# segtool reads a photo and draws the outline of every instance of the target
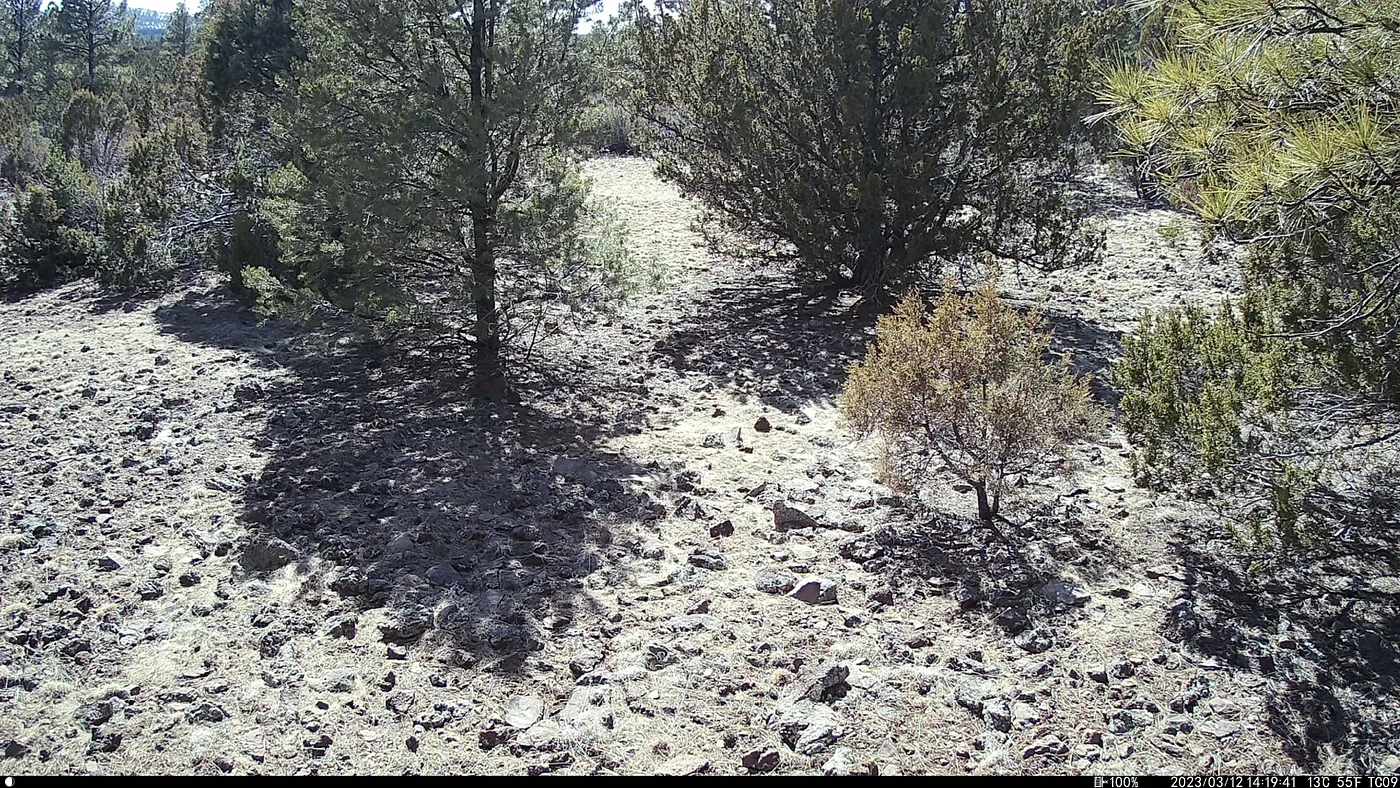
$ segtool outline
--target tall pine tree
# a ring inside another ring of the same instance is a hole
[[[3,44],[7,75],[6,93],[23,92],[32,48],[35,42],[41,10],[41,0],[3,0],[0,10],[3,14],[4,32]]]
[[[110,0],[62,0],[56,19],[55,42],[59,48],[77,67],[82,86],[95,93],[100,90],[99,72],[124,39],[126,15],[126,2],[114,3]]]
[[[251,296],[242,280],[242,268],[258,267],[280,272],[278,265],[278,241],[275,231],[258,210],[258,200],[265,196],[268,175],[291,158],[294,142],[271,131],[272,116],[291,77],[291,67],[304,56],[298,31],[292,26],[292,0],[214,0],[204,9],[202,25],[207,32],[201,56],[215,170],[233,198],[232,217],[219,253],[221,269],[229,276],[234,292]]]
[[[185,2],[179,2],[169,17],[163,39],[166,46],[175,54],[181,58],[187,57],[190,53],[194,31],[194,23]]]
[[[216,105],[233,104],[238,96],[254,94],[274,99],[279,93],[278,81],[301,56],[301,49],[291,19],[293,0],[215,0],[205,12],[212,27],[204,55],[204,69],[211,96]]]

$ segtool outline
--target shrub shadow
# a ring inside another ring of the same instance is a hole
[[[760,273],[736,283],[721,285],[703,295],[688,319],[680,322],[670,334],[655,345],[650,360],[655,366],[669,368],[680,374],[701,377],[716,386],[757,397],[764,405],[791,414],[812,403],[834,400],[850,365],[864,354],[865,343],[874,337],[876,310],[857,304],[856,299],[831,291],[820,291],[799,287],[784,276]]]
[[[1383,774],[1382,762],[1400,738],[1400,723],[1391,712],[1400,704],[1400,662],[1392,645],[1400,639],[1400,556],[1393,551],[1395,528],[1387,534],[1374,534],[1367,539],[1376,541],[1321,560],[1298,560],[1267,577],[1253,577],[1225,540],[1182,539],[1174,546],[1185,570],[1187,590],[1169,613],[1163,627],[1168,637],[1202,654],[1269,679],[1268,725],[1281,737],[1286,753],[1302,766],[1314,772],[1339,755],[1348,759],[1357,773]],[[1371,579],[1394,579],[1393,587],[1376,588]]]
[[[705,294],[689,317],[654,347],[650,362],[682,374],[707,379],[712,385],[757,397],[764,404],[787,414],[810,404],[834,402],[852,364],[864,357],[867,343],[874,340],[876,320],[885,310],[878,304],[834,291],[801,287],[778,273],[760,273],[739,283],[722,285]],[[1120,352],[1122,335],[1077,317],[1046,311],[1045,328],[1053,332],[1052,355],[1070,353],[1074,374],[1089,375],[1095,398],[1114,407],[1120,398],[1108,382],[1109,363]]]
[[[1028,506],[1018,522],[1000,521],[993,527],[974,519],[909,511],[895,517],[881,529],[842,548],[847,557],[866,558],[865,569],[884,576],[889,588],[903,589],[900,593],[952,595],[964,614],[986,614],[1007,636],[1017,636],[1029,630],[1045,629],[1076,618],[1091,598],[1065,572],[1072,565],[1077,576],[1098,577],[1123,560],[1124,549],[1108,540],[1106,531],[1088,526],[1074,516],[1072,506]]]
[[[153,301],[161,299],[181,286],[197,285],[204,272],[187,269],[179,272],[178,276],[157,279],[133,289],[106,288],[90,276],[75,276],[27,287],[19,287],[0,279],[0,303],[17,304],[43,295],[81,306],[96,316],[120,311],[132,312]]]
[[[436,651],[458,665],[481,664],[504,670],[518,670],[550,633],[571,630],[584,618],[585,578],[601,568],[613,520],[645,503],[628,481],[645,473],[623,457],[597,448],[608,435],[603,424],[542,406],[549,392],[522,387],[522,403],[490,408],[473,401],[461,365],[439,355],[375,347],[348,331],[302,332],[274,325],[261,328],[227,296],[195,293],[157,313],[165,331],[183,339],[253,356],[274,373],[240,383],[234,397],[253,423],[267,423],[254,445],[270,456],[261,475],[240,485],[240,518],[252,534],[240,556],[251,577],[258,573],[259,554],[275,553],[278,539],[296,548],[298,560],[353,611],[382,608],[387,624],[359,636]]]
[[[1084,210],[1087,219],[1117,219],[1157,210],[1174,210],[1161,184],[1143,176],[1136,166],[1124,160],[1114,160],[1106,163],[1073,184],[1070,191],[1071,198]]]
[[[1092,395],[1098,402],[1115,409],[1121,400],[1121,393],[1111,383],[1111,363],[1121,355],[1123,334],[1075,316],[1046,310],[1044,314],[1044,327],[1053,333],[1051,352],[1061,356],[1068,353],[1070,357],[1070,369],[1075,375],[1088,376]]]

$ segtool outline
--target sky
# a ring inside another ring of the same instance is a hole
[[[128,0],[129,7],[140,8],[162,12],[169,12],[174,10],[180,0]],[[604,0],[602,7],[604,11],[603,17],[609,16],[616,12],[619,0]],[[193,12],[200,4],[199,0],[186,0],[187,6]]]
[[[178,3],[178,0],[129,0],[128,6],[132,8],[141,8],[161,12],[172,12]],[[187,7],[193,10],[198,4],[197,0],[193,2],[186,1]]]

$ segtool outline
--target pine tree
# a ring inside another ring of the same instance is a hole
[[[1394,407],[1400,400],[1400,128],[1393,120],[1400,115],[1400,1],[1300,0],[1282,5],[1264,0],[1168,0],[1159,4],[1143,58],[1107,71],[1100,95],[1125,147],[1176,204],[1201,216],[1219,246],[1235,242],[1246,248],[1244,299],[1214,314],[1188,310],[1150,317],[1128,342],[1115,376],[1124,389],[1125,428],[1136,445],[1138,475],[1153,484],[1189,479],[1212,494],[1271,556],[1377,520],[1375,502],[1388,494],[1399,428]]]
[[[1079,118],[1092,99],[1091,61],[1122,14],[1096,11],[1093,2],[952,0],[700,0],[664,5],[657,13],[640,1],[631,5],[640,44],[642,111],[653,133],[649,148],[661,163],[660,173],[697,197],[745,240],[757,242],[764,256],[797,265],[832,283],[870,293],[932,276],[941,263],[989,251],[1007,261],[1050,268],[1074,263],[1092,254],[1098,239],[1087,233],[1066,199],[1066,187],[1075,169]]]
[[[7,226],[0,227],[0,270],[12,280],[10,285],[20,290],[30,290],[69,280],[90,272],[92,263],[100,256],[100,243],[97,237],[99,204],[98,188],[93,178],[76,162],[52,150],[43,172],[43,184],[34,184],[16,196],[14,214]]]
[[[3,15],[5,37],[3,41],[5,60],[8,68],[6,92],[11,93],[23,92],[25,86],[26,70],[29,64],[30,54],[35,41],[41,10],[41,0],[4,0],[0,10]]]
[[[1129,153],[1137,155],[1180,205],[1201,215],[1218,234],[1249,245],[1247,272],[1253,298],[1282,320],[1281,328],[1300,335],[1337,378],[1400,402],[1400,141],[1400,86],[1400,1],[1303,0],[1282,6],[1263,0],[1172,1],[1164,4],[1160,34],[1145,62],[1116,68],[1107,77],[1101,95]]]
[[[164,44],[175,54],[182,59],[189,55],[191,47],[194,29],[193,20],[188,10],[186,3],[180,1],[170,16],[163,37]]]
[[[575,27],[590,3],[570,0],[411,0],[390,8],[375,0],[313,0],[298,8],[308,59],[292,71],[297,86],[288,125],[303,147],[298,161],[275,175],[268,211],[274,217],[286,264],[297,273],[290,283],[349,312],[375,320],[470,334],[481,393],[495,398],[504,392],[503,344],[511,328],[536,306],[607,298],[622,282],[616,257],[597,265],[595,236],[588,229],[587,187],[564,154],[583,89],[583,70],[578,61]]]
[[[282,101],[285,85],[291,81],[291,67],[305,56],[297,30],[292,26],[292,0],[215,0],[204,10],[202,29],[207,31],[200,56],[212,139],[211,151],[219,178],[231,194],[232,212],[218,255],[220,269],[229,276],[231,289],[244,298],[252,295],[243,281],[242,269],[255,266],[280,274],[277,233],[258,209],[258,201],[266,196],[267,181],[272,172],[292,159],[294,142],[271,132],[272,114]]]
[[[62,0],[56,20],[55,41],[61,51],[75,62],[80,71],[83,86],[94,92],[100,91],[99,72],[124,39],[124,23],[127,14],[125,1],[115,4],[110,0]]]
[[[232,104],[240,95],[255,94],[274,100],[279,94],[278,81],[303,54],[291,21],[293,0],[216,0],[205,13],[210,20],[211,30],[204,55],[204,70],[211,97],[216,105]]]

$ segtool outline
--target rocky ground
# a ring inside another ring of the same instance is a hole
[[[1114,430],[1062,458],[1059,475],[1029,479],[999,533],[975,523],[971,497],[948,485],[925,500],[939,515],[894,496],[873,479],[872,447],[852,440],[833,408],[844,370],[872,333],[869,320],[699,247],[690,226],[695,210],[634,159],[603,159],[590,165],[601,191],[619,201],[637,251],[669,269],[669,288],[561,339],[525,377],[520,403],[484,409],[467,398],[453,358],[376,350],[349,334],[260,327],[210,282],[150,303],[104,302],[78,285],[0,307],[0,773],[114,773],[668,773],[1392,773],[1400,769],[1396,650],[1400,572],[1387,555],[1308,562],[1283,574],[1249,575],[1209,512],[1132,486],[1122,436]],[[1145,208],[1106,176],[1094,186],[1110,242],[1104,262],[1088,270],[1005,279],[1007,297],[1046,308],[1048,322],[1111,405],[1102,371],[1143,309],[1187,301],[1210,303],[1236,287],[1230,270],[1203,261],[1191,242],[1160,231],[1175,215]]]

